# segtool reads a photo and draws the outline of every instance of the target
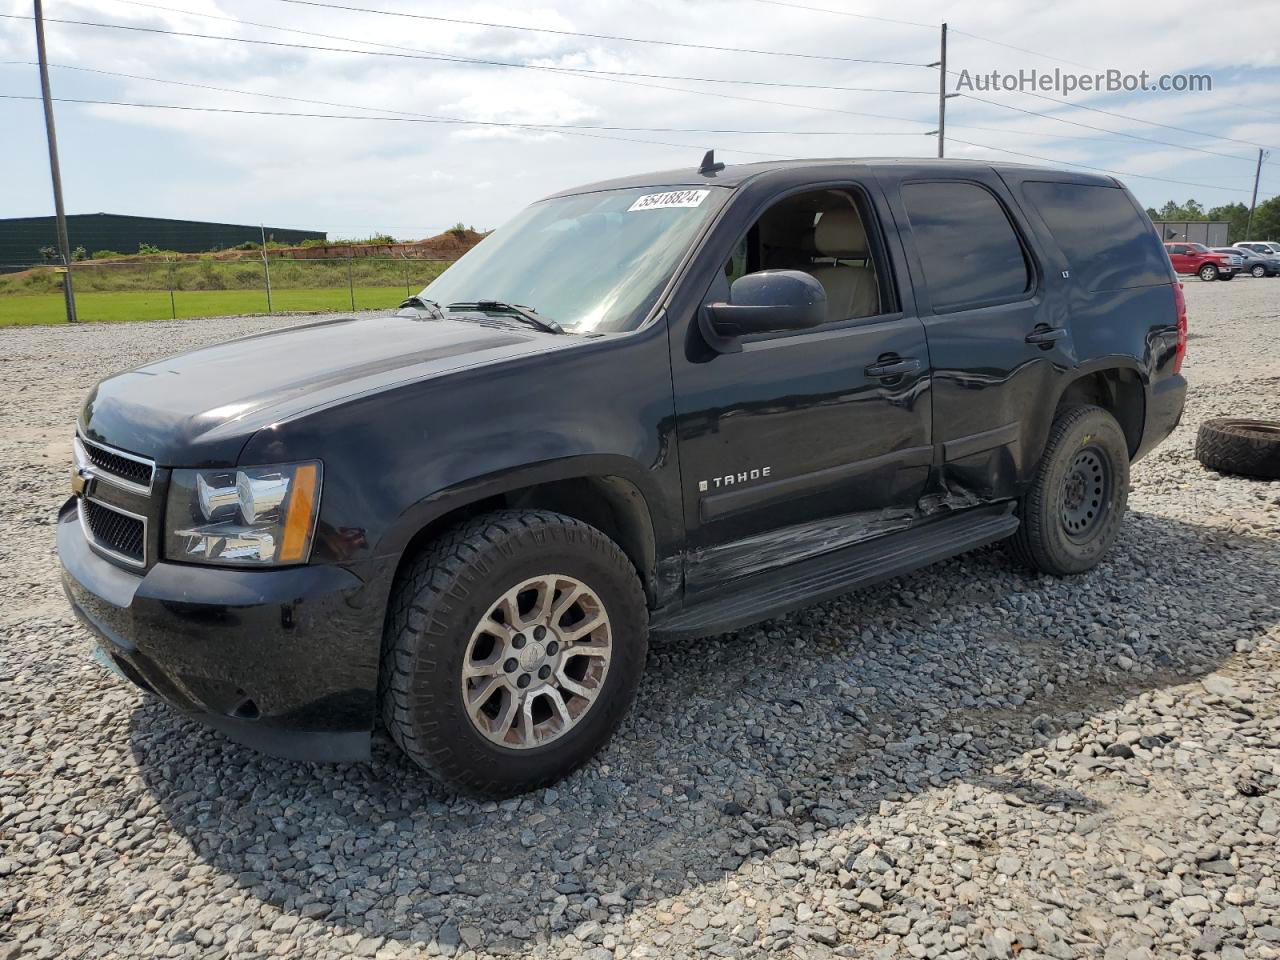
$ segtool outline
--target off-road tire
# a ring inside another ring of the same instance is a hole
[[[1060,576],[1088,571],[1100,561],[1117,538],[1126,507],[1129,488],[1129,451],[1124,433],[1112,415],[1098,406],[1075,406],[1061,413],[1051,427],[1035,480],[1018,504],[1020,527],[1007,543],[1014,557],[1033,570]],[[1098,512],[1084,536],[1073,536],[1064,520],[1066,484],[1080,456],[1103,459],[1109,472],[1106,488],[1095,508]]]
[[[1280,422],[1234,418],[1218,418],[1203,422],[1198,430],[1195,451],[1196,459],[1206,467],[1225,473],[1261,479],[1280,479]]]
[[[475,517],[442,534],[403,570],[392,592],[384,636],[380,680],[381,715],[388,732],[409,759],[447,786],[479,795],[505,797],[544,787],[570,774],[605,746],[634,698],[647,656],[648,617],[644,594],[634,567],[621,549],[600,530],[566,515],[540,510],[502,510]],[[460,690],[462,663],[471,633],[490,606],[506,590],[528,578],[552,573],[565,574],[590,585],[607,607],[611,630],[612,658],[598,698],[569,731],[551,743],[527,749],[509,749],[485,739],[466,715]]]

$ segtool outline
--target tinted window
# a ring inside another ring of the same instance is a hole
[[[1169,282],[1168,262],[1149,220],[1137,210],[1122,189],[1104,186],[1046,182],[1028,182],[1023,185],[1023,194],[1041,215],[1067,259],[1075,282],[1087,291],[1114,290]],[[1176,244],[1172,248],[1173,253],[1186,254],[1189,248],[1205,250],[1200,244]]]
[[[934,309],[940,311],[963,304],[1017,299],[1029,288],[1030,277],[1023,249],[1003,208],[991,193],[976,185],[962,182],[906,183],[902,191]]]

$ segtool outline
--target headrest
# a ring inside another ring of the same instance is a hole
[[[861,259],[867,257],[867,239],[861,218],[856,210],[849,208],[824,211],[817,224],[814,236],[814,242],[820,254],[830,257],[853,259]]]

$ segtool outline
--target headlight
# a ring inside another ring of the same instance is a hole
[[[217,564],[262,566],[306,563],[309,558],[318,510],[321,482],[321,463],[314,461],[289,465],[261,466],[227,470],[174,470],[171,477],[166,516],[165,556],[171,560]]]

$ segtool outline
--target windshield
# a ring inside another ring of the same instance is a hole
[[[535,202],[480,243],[425,288],[420,295],[443,306],[460,302],[497,301],[524,306],[574,332],[632,330],[643,321],[694,237],[728,195],[726,187],[684,188],[653,186],[590,193]]]
[[[1203,244],[1197,243],[1191,243],[1187,245],[1193,250],[1197,252],[1210,252],[1207,247]]]

